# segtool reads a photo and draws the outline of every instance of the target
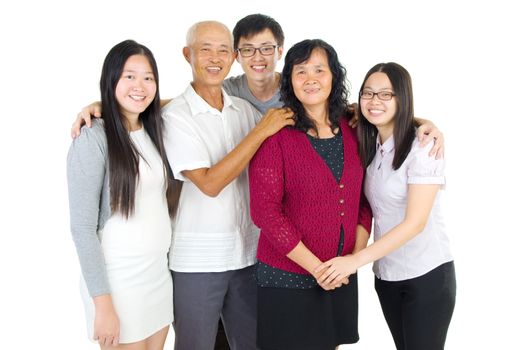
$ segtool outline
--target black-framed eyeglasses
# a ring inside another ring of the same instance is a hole
[[[257,50],[259,51],[261,55],[265,56],[269,56],[274,54],[275,50],[280,45],[265,45],[257,48],[255,47],[242,47],[237,49],[241,56],[244,57],[250,57],[254,56]]]
[[[383,101],[387,101],[391,100],[394,96],[396,96],[393,92],[387,91],[383,91],[375,92],[367,90],[360,92],[360,96],[362,99],[369,100],[373,99],[377,94],[378,99]]]

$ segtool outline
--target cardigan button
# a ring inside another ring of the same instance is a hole
[[[342,217],[346,214],[344,212],[340,212],[340,216]]]
[[[344,199],[339,199],[339,203],[342,204],[344,203]]]
[[[342,189],[344,188],[344,184],[339,184],[339,188]]]

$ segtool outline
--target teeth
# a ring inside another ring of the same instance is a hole
[[[258,70],[261,69],[265,69],[266,66],[262,65],[263,66],[253,66],[251,67]]]
[[[133,100],[140,101],[145,99],[145,96],[129,95]]]
[[[208,70],[220,71],[222,69],[219,67],[207,67]]]

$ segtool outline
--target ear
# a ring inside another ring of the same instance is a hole
[[[279,46],[277,49],[278,53],[278,59],[279,61],[282,57],[283,51],[283,46]]]
[[[191,54],[191,51],[189,47],[185,46],[182,51],[183,54],[186,61],[189,63],[191,62],[190,58]]]
[[[234,52],[234,56],[236,60],[240,63],[240,58],[238,50],[235,50]]]

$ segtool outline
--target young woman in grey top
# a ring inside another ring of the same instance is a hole
[[[174,215],[178,185],[172,178],[162,141],[162,124],[158,86],[158,74],[155,60],[149,48],[127,39],[113,47],[105,59],[100,80],[103,120],[94,122],[94,128],[83,128],[80,137],[73,141],[68,156],[68,177],[71,229],[79,257],[82,272],[81,291],[85,304],[89,337],[98,341],[102,349],[135,343],[143,349],[161,350],[172,320],[172,283],[167,261],[167,254],[171,240],[170,216]]]

